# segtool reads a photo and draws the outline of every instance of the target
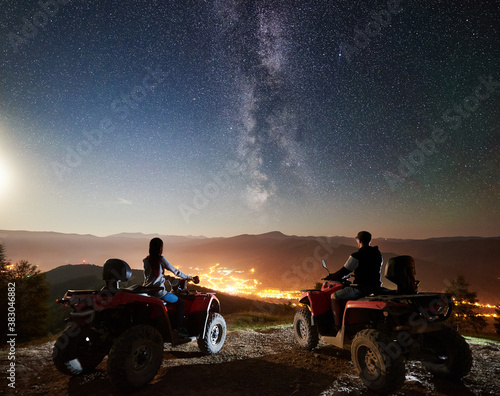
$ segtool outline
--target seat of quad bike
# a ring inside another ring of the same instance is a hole
[[[394,295],[398,294],[398,291],[396,289],[392,289],[381,286],[374,292],[367,296],[389,295]]]
[[[194,300],[196,297],[196,295],[191,293],[178,293],[180,294],[175,294],[180,298],[181,298],[185,300]]]
[[[122,289],[119,290],[123,291],[128,292],[136,294],[141,294],[154,296],[158,291],[162,289],[161,287],[156,287],[140,285],[141,284],[136,284],[129,287]]]
[[[103,280],[105,281],[105,285],[102,289],[109,291],[114,294],[121,290],[119,288],[119,283],[123,281],[124,282],[129,280],[131,276],[132,271],[129,265],[124,261],[120,259],[113,258],[106,261],[103,267]]]

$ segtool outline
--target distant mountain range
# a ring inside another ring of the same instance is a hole
[[[338,237],[309,237],[287,236],[277,231],[258,235],[243,235],[227,238],[216,238],[173,236],[160,236],[165,242],[164,254],[171,263],[190,274],[207,272],[209,267],[217,263],[222,267],[240,271],[256,270],[254,277],[262,283],[261,287],[278,288],[284,290],[294,290],[313,287],[327,272],[320,266],[320,259],[324,258],[332,272],[342,266],[350,254],[356,250],[354,238]],[[471,285],[471,290],[477,291],[482,302],[500,303],[500,238],[457,237],[453,238],[435,238],[423,240],[375,239],[371,245],[378,245],[386,262],[391,257],[399,255],[410,255],[415,258],[417,277],[421,282],[420,291],[442,291],[458,273],[463,274]],[[39,266],[55,284],[65,281],[63,273],[57,267],[84,262],[97,265],[75,266],[75,271],[81,271],[76,278],[96,277],[106,259],[116,257],[127,261],[134,270],[138,283],[142,282],[142,259],[147,255],[149,239],[157,235],[131,234],[127,233],[103,237],[88,235],[66,234],[52,232],[0,231],[0,243],[5,244],[6,256],[14,262],[24,259]],[[389,281],[383,279],[385,286],[391,286]]]

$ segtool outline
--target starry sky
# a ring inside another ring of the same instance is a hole
[[[350,1],[318,0],[272,1],[216,0],[212,1],[50,0],[35,1],[3,0],[1,9],[0,112],[0,229],[39,230],[100,235],[133,232],[185,235],[227,236],[276,230],[295,235],[353,235],[364,228],[378,238],[424,238],[461,235],[500,236],[500,1]]]

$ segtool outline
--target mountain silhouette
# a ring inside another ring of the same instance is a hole
[[[313,287],[327,273],[320,265],[321,258],[325,259],[331,272],[343,265],[350,254],[357,250],[354,238],[341,237],[289,236],[276,231],[258,235],[242,235],[226,238],[185,237],[181,236],[159,236],[165,241],[164,255],[174,265],[183,271],[194,275],[208,272],[208,268],[217,264],[228,269],[247,272],[254,268],[254,277],[261,283],[260,287],[287,290],[296,290]],[[374,239],[371,245],[378,245],[386,263],[389,258],[399,255],[410,255],[415,258],[417,278],[421,281],[419,291],[442,291],[457,274],[463,274],[471,285],[470,290],[476,291],[481,301],[495,304],[499,302],[498,292],[500,284],[500,238],[457,237],[453,238],[434,238],[422,240]],[[137,273],[137,283],[142,283],[142,260],[148,253],[148,245],[151,235],[135,234],[121,234],[104,237],[50,232],[0,231],[0,243],[5,244],[6,256],[13,262],[23,259],[39,266],[41,271],[46,272],[68,264],[81,264],[83,260],[94,265],[78,266],[79,278],[95,277],[97,283],[100,279],[99,269],[108,258],[114,257],[124,259]],[[59,270],[49,276],[60,282],[64,281],[64,271]],[[387,280],[383,279],[384,286],[391,286]]]

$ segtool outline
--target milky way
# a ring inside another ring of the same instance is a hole
[[[163,234],[229,235],[277,230],[300,235],[353,235],[362,228],[386,237],[426,237],[452,235],[497,235],[500,222],[500,83],[500,2],[312,1],[105,1],[11,1],[2,4],[1,28],[0,125],[0,182],[0,228],[106,234],[128,231],[157,232]]]

